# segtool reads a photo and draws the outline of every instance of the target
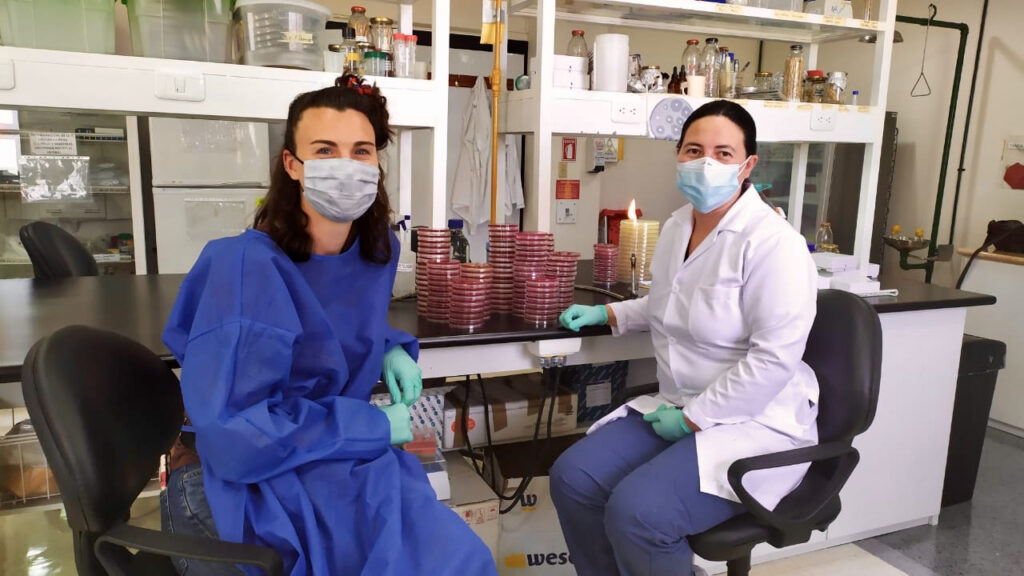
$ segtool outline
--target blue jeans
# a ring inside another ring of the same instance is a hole
[[[559,457],[550,471],[551,494],[575,568],[580,576],[660,576],[681,573],[682,567],[692,566],[693,554],[686,537],[706,530],[744,511],[743,505],[718,497],[700,492],[695,439],[693,434],[673,443],[661,439],[638,413],[631,412],[629,416],[606,425],[575,444]]]
[[[169,474],[166,489],[161,492],[161,518],[163,531],[218,539],[218,534],[206,496],[203,481],[202,467],[199,463],[182,466]],[[173,561],[177,572],[182,576],[234,576],[242,572],[231,564],[202,561],[175,557]]]

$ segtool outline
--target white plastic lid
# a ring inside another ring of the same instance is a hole
[[[331,10],[319,4],[306,0],[236,0],[235,9],[251,6],[268,5],[273,5],[297,8],[301,8],[318,12],[329,18],[332,14]]]

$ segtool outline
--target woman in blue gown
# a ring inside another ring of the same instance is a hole
[[[334,86],[298,96],[289,108],[284,147],[266,198],[252,228],[239,236],[210,242],[183,283],[164,334],[164,342],[180,362],[183,399],[194,434],[195,451],[177,444],[163,507],[165,529],[273,547],[282,555],[287,573],[295,576],[496,574],[490,552],[459,517],[436,499],[418,459],[392,446],[411,439],[408,407],[419,395],[418,345],[414,337],[389,327],[386,317],[400,249],[389,228],[390,210],[377,155],[391,140],[386,101],[377,89],[345,76]],[[192,575],[237,572],[237,567],[177,560],[179,573]],[[395,402],[380,409],[368,403],[371,390],[382,374],[388,382]]]

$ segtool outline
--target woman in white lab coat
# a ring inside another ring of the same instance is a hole
[[[636,399],[595,424],[588,436],[564,453],[551,469],[551,492],[574,564],[580,576],[681,574],[680,567],[693,564],[686,537],[708,529],[743,511],[727,480],[727,469],[736,459],[816,444],[818,385],[813,371],[801,360],[816,310],[816,271],[802,236],[762,200],[746,179],[757,164],[755,123],[749,114],[736,104],[721,99],[702,106],[687,119],[677,149],[677,186],[689,203],[667,218],[653,258],[651,291],[647,297],[603,306],[572,306],[559,317],[562,325],[574,331],[586,325],[611,325],[614,335],[649,329],[657,361],[659,395]],[[802,480],[806,465],[750,473],[744,483],[754,497],[770,510]]]

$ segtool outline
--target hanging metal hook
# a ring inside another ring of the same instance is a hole
[[[925,32],[924,46],[922,52],[921,66],[919,77],[912,88],[911,97],[923,97],[931,95],[932,91],[925,74],[925,64],[930,27],[937,14],[937,8],[935,4],[928,4],[929,16]],[[923,82],[924,84],[922,92],[918,92],[918,87]]]

